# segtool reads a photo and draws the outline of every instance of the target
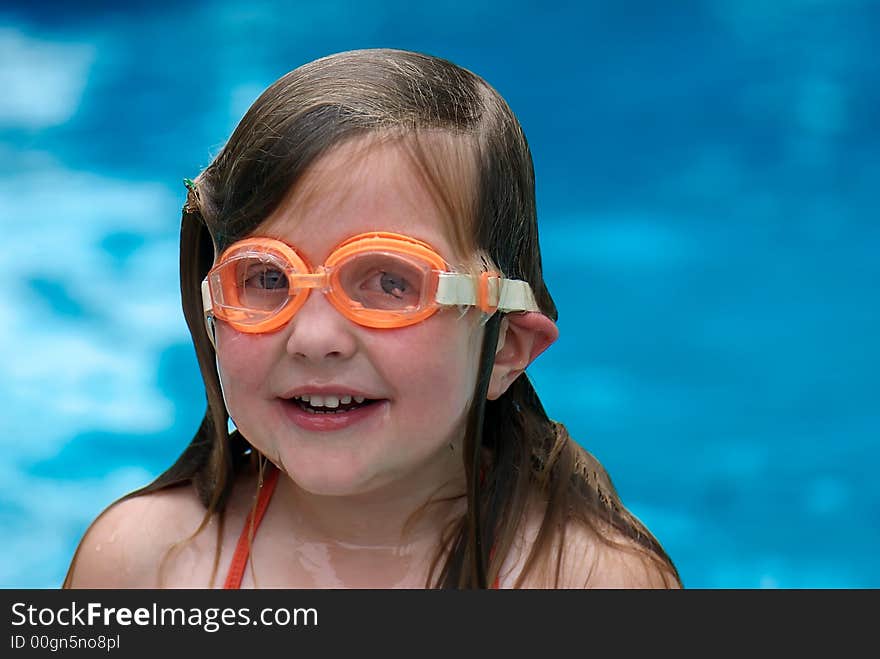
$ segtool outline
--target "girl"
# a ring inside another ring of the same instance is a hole
[[[413,52],[377,49],[341,53],[306,64],[278,80],[257,99],[213,162],[188,187],[182,215],[180,260],[182,301],[206,388],[207,412],[192,441],[176,462],[153,482],[109,506],[89,527],[70,565],[63,587],[177,587],[485,588],[680,587],[677,571],[655,538],[621,503],[603,467],[546,414],[524,370],[557,336],[555,307],[542,277],[537,231],[532,159],[522,129],[507,104],[483,79],[447,61]]]

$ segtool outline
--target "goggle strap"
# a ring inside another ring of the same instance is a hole
[[[448,273],[439,273],[439,277],[437,291],[435,300],[438,304],[443,305],[456,306],[454,305],[473,306],[477,304],[477,293],[472,276],[464,274]]]
[[[535,299],[529,283],[523,280],[501,279],[501,292],[499,298],[498,309],[503,312],[520,311],[536,312],[540,310]]]
[[[455,305],[474,306],[478,305],[476,279],[472,275],[452,273],[440,273],[436,297],[436,303],[443,305]],[[517,311],[540,311],[528,282],[503,278],[499,280],[500,292],[498,296],[498,309],[504,312]]]

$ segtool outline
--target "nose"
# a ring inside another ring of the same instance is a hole
[[[300,360],[317,363],[327,360],[345,360],[354,355],[357,345],[353,324],[342,315],[319,289],[312,289],[306,301],[289,322],[287,328],[288,334],[286,346],[288,354]]]

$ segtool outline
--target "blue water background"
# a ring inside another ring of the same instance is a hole
[[[880,59],[876,58],[880,3],[854,0],[709,0],[689,2],[391,2],[155,1],[148,2],[4,3],[0,6],[0,254],[0,399],[4,423],[0,479],[0,587],[57,587],[86,525],[113,499],[158,475],[187,444],[203,413],[203,392],[179,304],[177,257],[182,181],[206,166],[259,91],[287,71],[318,56],[358,47],[397,46],[442,55],[482,75],[503,94],[521,120],[533,149],[546,276],[560,310],[561,339],[528,370],[550,413],[606,465],[625,503],[658,535],[690,587],[880,587],[880,483],[879,328]]]

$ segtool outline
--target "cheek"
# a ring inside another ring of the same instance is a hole
[[[217,358],[225,395],[230,407],[236,407],[236,400],[242,395],[255,392],[265,386],[268,370],[271,365],[271,351],[266,344],[266,336],[241,334],[221,325],[217,332]]]
[[[395,355],[394,359],[385,361],[395,373],[387,373],[389,380],[399,382],[404,387],[398,392],[401,397],[417,398],[432,402],[438,413],[446,414],[463,410],[471,398],[475,384],[483,330],[467,317],[459,319],[451,313],[450,317],[432,318],[428,322],[404,330],[396,334],[394,342],[387,345],[388,353]]]

